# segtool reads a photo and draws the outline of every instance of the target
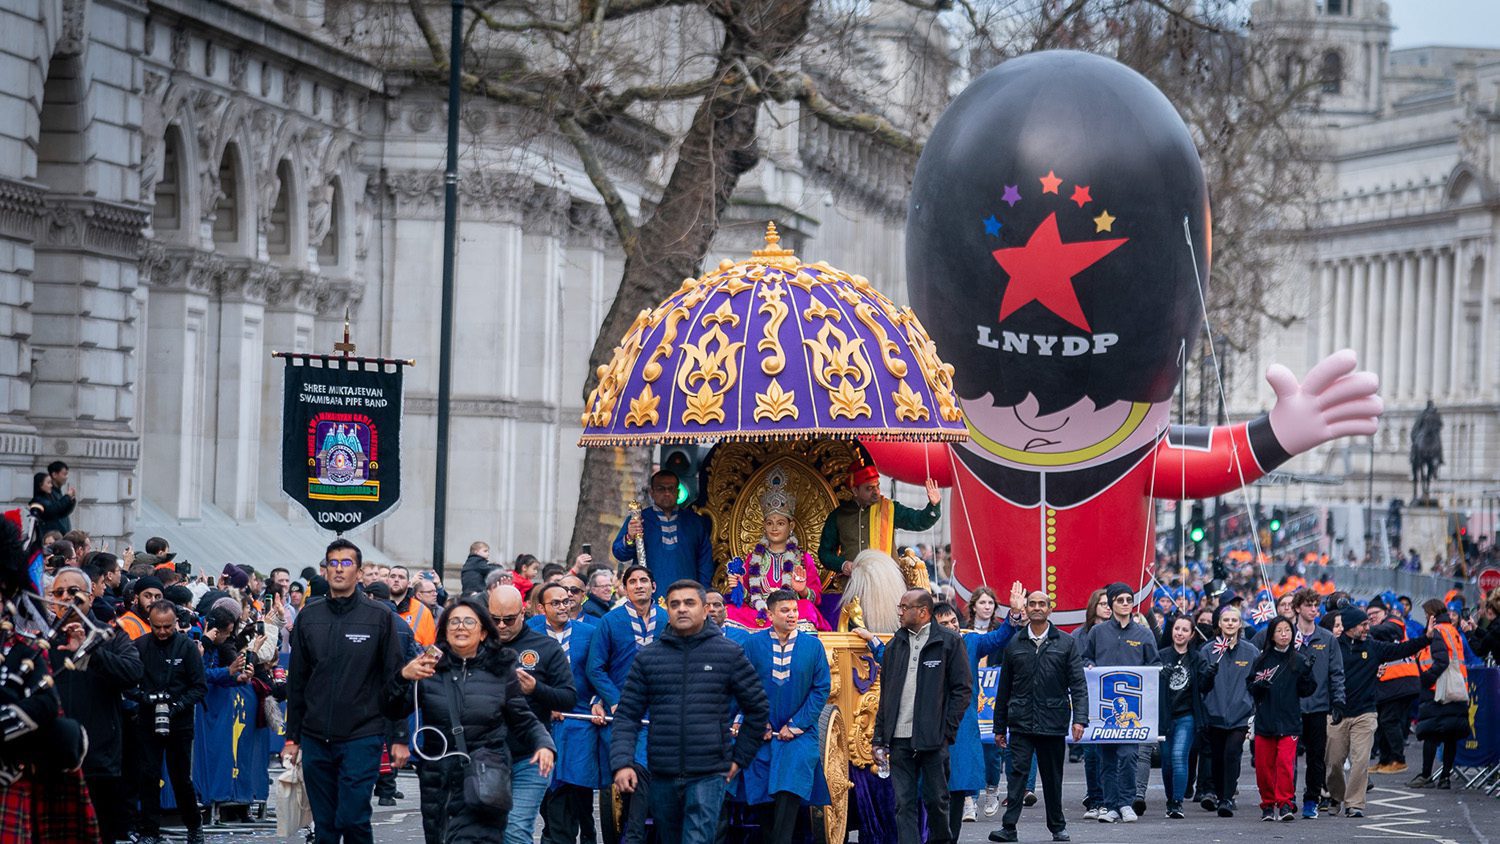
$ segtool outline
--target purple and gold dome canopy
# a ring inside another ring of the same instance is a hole
[[[768,226],[766,247],[744,262],[723,261],[717,270],[696,279],[685,279],[680,289],[655,309],[640,312],[608,364],[599,368],[599,383],[584,406],[582,446],[827,437],[905,440],[962,440],[967,435],[952,387],[953,368],[939,359],[933,342],[911,309],[898,307],[861,276],[848,274],[821,262],[805,266],[789,249],[781,249],[774,224]]]

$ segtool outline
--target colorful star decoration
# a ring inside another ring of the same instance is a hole
[[[1125,243],[1127,238],[1105,239],[1065,243],[1061,242],[1055,213],[1049,215],[1034,231],[1025,246],[995,250],[992,255],[1009,277],[1000,308],[999,318],[1002,322],[1010,315],[1031,302],[1036,301],[1071,324],[1085,331],[1092,331],[1074,290],[1073,277]]]
[[[1092,330],[1079,302],[1074,286],[1074,277],[1125,243],[1129,238],[1089,240],[1062,243],[1055,212],[1037,226],[1024,246],[993,250],[992,256],[1008,276],[999,315],[1001,321],[1031,302],[1037,302],[1071,324],[1085,331]],[[1043,194],[1064,195],[1059,191],[1065,180],[1051,169],[1039,179]],[[1090,185],[1074,184],[1068,199],[1081,209],[1093,201]],[[1112,232],[1116,217],[1105,209],[1092,218],[1096,233]],[[991,213],[981,221],[987,236],[998,238],[1005,225],[998,214]],[[1001,200],[1013,209],[1023,199],[1018,184],[1005,185]]]

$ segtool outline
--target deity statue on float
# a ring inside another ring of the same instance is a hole
[[[748,556],[735,558],[727,565],[726,600],[728,621],[755,630],[770,627],[765,598],[773,591],[784,588],[793,591],[799,598],[799,624],[819,630],[831,630],[830,625],[816,607],[822,592],[814,555],[801,549],[797,543],[795,511],[796,500],[788,488],[788,477],[778,468],[768,474],[764,487],[759,492],[764,534]]]

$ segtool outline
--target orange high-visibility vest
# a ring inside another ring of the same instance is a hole
[[[420,601],[414,597],[410,600],[407,612],[399,614],[410,626],[413,631],[414,637],[418,644],[424,647],[434,645],[437,637],[436,624],[432,612]]]
[[[133,613],[128,611],[117,618],[118,625],[133,642],[150,631],[149,624]]]
[[[1464,648],[1461,637],[1456,628],[1450,623],[1441,623],[1434,626],[1434,631],[1442,637],[1448,652],[1450,665],[1457,665],[1466,683],[1467,679],[1467,666],[1464,660]],[[1432,665],[1431,648],[1426,648],[1419,655],[1418,662],[1422,671],[1428,670]]]
[[[1400,660],[1383,664],[1377,669],[1377,677],[1381,682],[1392,681],[1408,677],[1416,679],[1419,675],[1419,670],[1415,658],[1407,657]],[[1397,623],[1400,633],[1398,641],[1403,642],[1409,639],[1404,623]]]

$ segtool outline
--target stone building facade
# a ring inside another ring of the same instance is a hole
[[[404,497],[401,508],[364,538],[395,558],[422,563],[430,556],[445,122],[444,92],[383,71],[370,58],[345,3],[300,0],[14,0],[0,12],[0,498],[24,504],[35,472],[57,457],[70,463],[80,498],[78,524],[117,545],[158,532],[212,561],[280,562],[320,550],[321,534],[280,495],[280,365],[270,351],[329,351],[348,312],[361,353],[417,358],[407,377]],[[459,562],[470,540],[486,539],[501,553],[560,557],[569,539],[582,456],[575,447],[588,354],[624,265],[597,197],[565,145],[521,133],[526,121],[495,104],[475,102],[463,114],[447,559]],[[904,298],[902,235],[910,161],[803,119],[792,109],[764,139],[765,162],[745,178],[712,259],[746,253],[772,218],[804,254],[865,274],[889,294]],[[628,126],[598,140],[628,204],[637,210],[654,195],[666,139]],[[896,27],[883,17],[868,62],[877,70],[893,56],[941,50],[944,39],[915,17]],[[946,77],[902,82],[897,103],[945,94]]]
[[[1468,512],[1475,532],[1494,535],[1495,498],[1500,489],[1500,329],[1500,196],[1497,192],[1497,155],[1500,151],[1500,49],[1432,47],[1391,50],[1388,3],[1365,0],[1261,0],[1251,14],[1266,31],[1290,31],[1307,40],[1306,60],[1320,75],[1321,99],[1312,127],[1326,160],[1311,228],[1296,234],[1281,291],[1295,319],[1287,329],[1268,325],[1249,365],[1238,368],[1232,409],[1248,412],[1269,406],[1274,397],[1260,376],[1270,362],[1281,361],[1301,372],[1335,349],[1354,348],[1363,366],[1379,374],[1387,410],[1375,441],[1342,441],[1299,460],[1299,469],[1348,479],[1342,487],[1306,491],[1307,502],[1331,499],[1350,505],[1351,517],[1360,520],[1367,505],[1380,517],[1391,499],[1411,500],[1409,453],[1411,424],[1429,399],[1444,413],[1445,462],[1434,489],[1443,507]],[[1347,532],[1355,549],[1363,530],[1353,524]]]

